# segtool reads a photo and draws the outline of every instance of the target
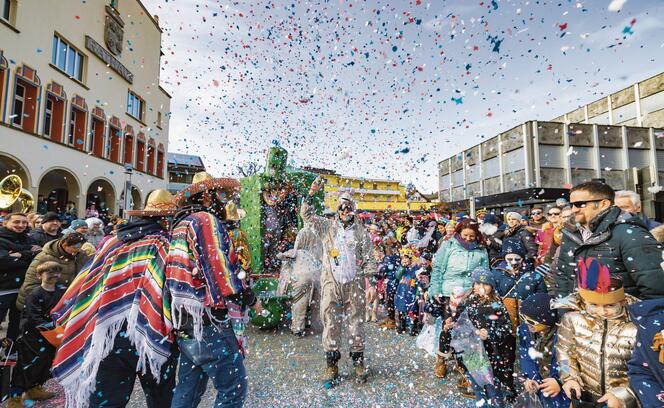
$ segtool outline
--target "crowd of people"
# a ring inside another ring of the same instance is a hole
[[[396,213],[378,215],[368,225],[377,264],[377,296],[387,316],[377,324],[382,328],[412,335],[432,333],[422,329],[440,320],[443,329],[437,335],[438,349],[432,375],[445,379],[450,363],[461,375],[458,384],[460,393],[487,406],[502,407],[527,394],[539,400],[543,407],[568,407],[572,401],[611,407],[664,407],[664,318],[664,267],[661,241],[663,226],[642,216],[638,194],[627,191],[617,191],[598,180],[574,186],[570,192],[570,201],[563,199],[545,206],[535,205],[528,210],[507,212],[501,216],[480,209],[474,219],[465,214],[430,214],[414,217]],[[493,376],[491,383],[485,385],[465,366],[463,352],[451,346],[455,326],[462,315],[472,322],[487,354]],[[376,304],[372,290],[367,290],[367,321],[371,321]]]
[[[528,395],[545,407],[568,407],[572,401],[614,407],[658,407],[664,405],[664,284],[663,227],[642,216],[637,193],[617,191],[597,180],[572,187],[569,199],[500,214],[481,210],[474,214],[428,214],[380,213],[363,222],[350,193],[339,196],[337,211],[316,216],[312,199],[322,187],[318,179],[300,205],[303,224],[292,248],[275,256],[282,265],[282,289],[291,296],[291,330],[297,337],[311,334],[311,321],[320,316],[325,360],[324,383],[331,388],[338,382],[343,333],[346,329],[356,381],[366,383],[364,323],[373,321],[383,330],[411,336],[434,336],[436,361],[431,376],[447,378],[451,367],[459,373],[458,392],[484,406],[502,407]],[[16,362],[8,395],[10,408],[54,397],[42,384],[53,375],[63,387],[70,406],[125,406],[130,399],[135,380],[139,378],[149,407],[196,407],[211,380],[217,392],[215,406],[242,407],[247,390],[242,333],[234,322],[246,320],[248,308],[261,313],[261,304],[251,289],[247,236],[239,228],[239,210],[229,198],[240,192],[238,182],[198,173],[191,185],[174,197],[164,190],[152,192],[143,211],[127,211],[127,219],[114,218],[105,225],[92,211],[87,218],[64,221],[59,214],[6,213],[0,233],[0,318],[8,323],[2,359]],[[489,381],[459,345],[457,332],[464,321],[472,325],[486,355]]]

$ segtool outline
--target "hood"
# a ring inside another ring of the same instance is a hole
[[[647,226],[643,219],[637,216],[633,216],[629,213],[621,210],[620,208],[613,206],[596,216],[591,222],[589,226],[594,235],[598,232],[602,232],[607,230],[614,224],[627,223],[640,226],[648,230]]]
[[[664,298],[657,299],[647,300],[633,304],[628,307],[630,315],[633,321],[637,322],[642,318],[648,316],[660,316],[664,315]]]
[[[28,239],[27,232],[17,233],[8,229],[4,227],[0,227],[0,238],[8,240],[12,242],[15,242],[26,243],[27,239]]]
[[[117,232],[117,238],[124,243],[135,241],[148,235],[152,235],[165,231],[158,222],[158,220],[149,218],[145,218],[130,222],[121,226]]]

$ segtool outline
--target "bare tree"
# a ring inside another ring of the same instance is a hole
[[[258,173],[263,172],[264,169],[262,165],[260,165],[256,162],[250,162],[243,165],[241,165],[237,166],[238,171],[242,174],[243,177],[248,177]]]

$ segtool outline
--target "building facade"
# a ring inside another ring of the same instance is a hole
[[[0,151],[0,177],[13,173],[19,175],[26,189],[49,210],[61,211],[68,204],[76,207],[80,216],[92,202],[111,214],[118,213],[126,201],[132,208],[141,208],[150,191],[167,186],[165,153],[168,147],[168,129],[170,113],[170,96],[160,85],[161,34],[158,19],[150,14],[140,0],[54,0],[32,1],[0,0]],[[130,189],[130,200],[124,200],[125,189]]]
[[[383,211],[387,210],[398,211],[427,211],[435,206],[438,202],[430,201],[414,191],[407,191],[407,188],[398,181],[352,177],[339,175],[335,171],[306,167],[302,169],[320,174],[325,180],[324,191],[325,196],[324,200],[325,208],[336,210],[340,194],[347,192],[351,193],[356,201],[358,210],[367,211]]]
[[[553,201],[557,198],[566,196],[570,186],[595,178],[602,178],[615,189],[627,189],[639,192],[642,198],[644,211],[649,217],[664,218],[664,193],[659,193],[659,187],[664,185],[664,72],[549,121],[528,121],[440,162],[439,163],[439,198],[454,208],[508,208]]]
[[[168,152],[167,155],[168,181],[168,189],[171,193],[175,194],[192,183],[194,174],[200,172],[206,171],[205,165],[199,156]]]

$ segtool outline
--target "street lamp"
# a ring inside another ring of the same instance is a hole
[[[124,211],[129,210],[131,199],[131,191],[132,187],[131,178],[133,171],[133,166],[130,164],[124,164],[124,172],[127,176],[127,179],[125,183],[124,207]]]

